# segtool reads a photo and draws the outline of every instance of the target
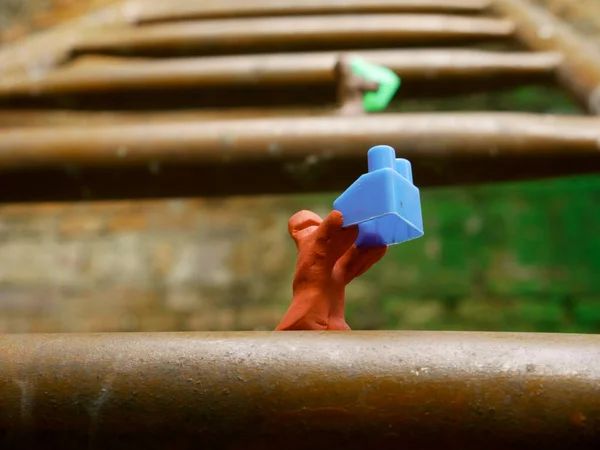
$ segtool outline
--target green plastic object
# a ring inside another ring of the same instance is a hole
[[[379,89],[374,92],[368,92],[363,95],[363,106],[366,112],[375,112],[384,110],[388,105],[401,85],[401,79],[390,69],[386,67],[371,63],[359,57],[353,57],[350,62],[352,72],[366,80],[375,82],[379,84]]]

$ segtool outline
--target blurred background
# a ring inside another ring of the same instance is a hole
[[[296,250],[287,233],[287,219],[300,208],[326,215],[339,192],[323,194],[247,197],[0,205],[0,332],[57,332],[207,330],[273,330],[289,305]],[[353,329],[421,329],[575,332],[600,333],[600,177],[591,175],[548,180],[463,187],[421,189],[425,237],[392,248],[384,260],[347,288],[347,320]],[[482,110],[582,114],[580,107],[559,89],[524,86],[508,90],[486,92],[434,100],[408,100],[390,105],[396,111]],[[4,45],[108,2],[76,0],[0,0],[0,36]],[[595,45],[600,45],[600,5],[597,0],[539,0],[535,1],[578,29]],[[414,173],[415,182],[419,187],[419,172]]]

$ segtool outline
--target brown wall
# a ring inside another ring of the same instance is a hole
[[[99,204],[8,206],[0,207],[0,332],[89,331],[138,330],[142,331],[183,330],[270,329],[276,326],[290,299],[291,280],[296,250],[287,235],[287,220],[294,208],[276,199],[233,199],[225,201],[180,201],[104,203]]]

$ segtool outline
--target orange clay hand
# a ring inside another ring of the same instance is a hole
[[[276,330],[349,330],[344,314],[345,286],[351,281],[365,272],[374,264],[382,258],[387,251],[387,247],[381,247],[365,249],[358,248],[354,243],[358,234],[358,226],[342,228],[342,214],[338,211],[332,211],[324,220],[315,213],[308,211],[299,211],[289,221],[288,226],[289,232],[296,244],[298,251],[296,270],[293,282],[293,301]]]

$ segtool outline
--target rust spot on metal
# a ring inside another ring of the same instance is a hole
[[[571,414],[571,420],[574,426],[579,427],[585,427],[587,419],[585,415],[579,411],[576,411]]]

